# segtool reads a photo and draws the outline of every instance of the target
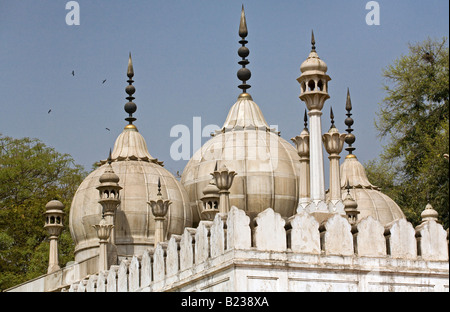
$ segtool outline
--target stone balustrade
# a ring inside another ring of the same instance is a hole
[[[364,218],[352,227],[345,217],[335,214],[320,225],[312,215],[302,212],[286,220],[269,208],[261,213],[250,223],[250,218],[240,209],[233,206],[227,215],[217,214],[214,221],[201,221],[197,228],[185,228],[183,235],[173,235],[168,241],[159,243],[142,255],[123,260],[116,266],[111,266],[109,270],[85,277],[84,279],[64,288],[63,291],[78,292],[124,292],[147,291],[171,291],[197,279],[218,267],[229,265],[237,258],[233,252],[241,252],[240,255],[249,255],[249,259],[256,262],[260,259],[282,262],[304,261],[308,260],[312,266],[323,265],[324,262],[350,264],[374,261],[390,261],[390,265],[401,262],[403,266],[414,268],[428,267],[429,262],[446,262],[447,268],[446,274],[448,283],[448,234],[439,223],[433,220],[426,221],[414,229],[412,224],[402,218],[385,227],[371,217]]]

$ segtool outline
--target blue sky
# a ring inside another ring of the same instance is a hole
[[[77,1],[80,7],[80,26],[66,25],[66,1],[54,0],[0,1],[0,84],[2,92],[0,111],[0,133],[7,136],[37,138],[62,153],[68,153],[89,171],[94,162],[105,158],[126,123],[124,109],[128,52],[132,52],[135,74],[137,127],[146,140],[151,154],[165,163],[165,167],[174,174],[182,170],[188,161],[173,161],[170,155],[170,147],[177,138],[170,137],[171,128],[179,124],[189,126],[192,135],[194,117],[201,117],[202,127],[212,124],[221,126],[240,92],[237,79],[239,38],[238,33],[241,4],[245,6],[248,29],[249,67],[252,73],[250,92],[270,125],[278,125],[282,137],[289,141],[302,130],[305,105],[299,98],[300,87],[296,80],[300,75],[300,66],[310,52],[310,32],[314,29],[318,54],[328,65],[330,99],[326,102],[322,122],[324,132],[329,128],[329,106],[333,107],[337,128],[344,133],[346,91],[349,86],[352,97],[356,154],[361,162],[376,158],[382,150],[382,141],[378,138],[374,123],[375,115],[384,96],[382,70],[402,55],[408,53],[408,43],[420,42],[429,37],[439,39],[449,35],[449,2],[445,0],[418,1],[406,0],[380,0],[380,26],[366,25],[366,1],[357,0],[335,1],[284,0],[280,1],[250,0],[243,1],[193,0],[124,1],[120,0]]]

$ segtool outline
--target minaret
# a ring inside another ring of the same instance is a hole
[[[110,224],[106,220],[104,216],[102,216],[101,222],[97,225],[93,225],[97,233],[99,240],[99,253],[98,268],[99,272],[106,271],[109,269],[108,260],[108,240],[110,239],[114,225]]]
[[[147,203],[150,205],[155,221],[154,245],[155,247],[159,242],[163,242],[165,238],[164,233],[164,223],[169,207],[173,203],[169,200],[164,200],[162,196],[161,189],[161,185],[160,178],[158,178],[158,191],[156,200],[151,200]]]
[[[345,208],[344,209],[349,222],[352,226],[356,224],[358,220],[358,214],[361,214],[360,213],[357,209],[358,205],[351,195],[350,192],[351,187],[348,179],[347,178],[346,189],[347,191],[347,195],[343,202]]]
[[[341,134],[335,126],[334,123],[334,116],[332,108],[330,108],[331,127],[330,127],[329,131],[322,136],[326,151],[329,155],[330,164],[329,187],[329,195],[328,208],[329,212],[334,213],[339,213],[343,215],[345,214],[344,210],[344,206],[342,202],[341,190],[340,183],[340,167],[339,163],[340,155],[344,145],[344,141],[346,137],[346,134]]]
[[[327,65],[319,57],[316,51],[314,34],[312,31],[311,43],[313,48],[306,61],[304,61],[300,68],[302,74],[297,80],[301,86],[301,92],[300,99],[306,103],[310,120],[310,182],[311,202],[308,208],[309,212],[328,212],[325,195],[324,170],[321,125],[321,121],[322,109],[326,100],[330,98],[328,92],[328,83],[331,79],[327,74]]]
[[[227,214],[230,209],[229,189],[231,188],[234,178],[238,174],[233,171],[229,171],[225,165],[222,165],[219,170],[216,169],[213,174],[217,188],[219,189],[220,200],[219,203],[219,213],[223,214]],[[217,163],[216,166],[217,169]]]
[[[201,213],[201,220],[213,221],[215,216],[219,211],[219,207],[220,199],[219,190],[216,184],[213,174],[211,174],[212,178],[207,186],[203,190],[204,196],[200,199],[203,203],[203,210]],[[214,171],[218,171],[216,166]],[[217,166],[217,162],[216,165]]]
[[[306,209],[310,202],[310,154],[309,143],[310,137],[309,133],[308,126],[307,110],[305,108],[304,121],[304,128],[300,135],[295,137],[291,139],[296,145],[298,154],[300,158],[300,170],[299,193],[299,202],[297,210],[297,214]]]
[[[110,151],[107,164],[104,173],[100,176],[99,180],[100,184],[97,188],[99,192],[99,202],[102,207],[102,218],[105,218],[107,224],[114,225],[115,223],[115,219],[116,211],[121,201],[120,198],[120,190],[123,188],[118,184],[119,178],[115,173],[111,165],[111,151]],[[111,237],[111,243],[115,245],[115,239],[114,230],[112,230]]]
[[[238,51],[238,55],[243,59],[237,63],[243,67],[237,72],[238,79],[242,81],[242,84],[238,86],[242,91],[238,98],[246,98],[252,100],[251,95],[247,93],[247,89],[252,87],[246,83],[251,77],[251,71],[246,67],[250,62],[246,59],[249,55],[250,51],[245,45],[249,42],[245,39],[248,34],[245,13],[243,4],[241,14],[239,30],[239,35],[242,39],[238,42],[242,45]]]
[[[50,244],[49,257],[49,264],[47,273],[49,274],[54,272],[60,270],[58,256],[58,238],[62,231],[63,227],[64,205],[60,201],[56,200],[52,200],[46,204],[45,220],[45,224],[44,228],[48,231],[49,235]]]

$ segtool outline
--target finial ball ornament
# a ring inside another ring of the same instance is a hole
[[[251,71],[249,69],[245,68],[240,68],[237,74],[238,79],[242,81],[248,81],[251,77]]]
[[[132,102],[127,102],[129,103],[126,103],[124,107],[125,111],[129,114],[131,114],[135,113],[137,109],[137,105],[136,104]]]
[[[243,58],[245,58],[249,56],[250,52],[248,48],[244,46],[238,49],[238,55]]]

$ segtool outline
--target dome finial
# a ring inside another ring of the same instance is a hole
[[[158,194],[156,195],[161,196],[162,196],[161,189],[161,184],[160,177],[158,177]]]
[[[110,165],[112,161],[112,151],[110,147],[109,155],[107,161],[108,164]]]
[[[124,119],[130,123],[127,127],[128,128],[136,128],[132,123],[137,119],[132,116],[135,111],[136,113],[137,108],[136,104],[132,101],[136,98],[132,96],[135,92],[135,87],[131,84],[135,81],[132,79],[134,76],[134,70],[131,55],[131,51],[129,54],[128,68],[127,71],[127,75],[129,79],[127,81],[129,84],[126,88],[125,90],[128,95],[129,96],[125,98],[129,101],[124,106],[125,111],[129,114],[129,118]]]
[[[315,40],[314,33],[312,29],[311,38],[311,42],[312,48],[311,52],[316,52],[316,51],[315,42],[316,44]]]
[[[334,119],[334,115],[332,107],[330,107],[330,113],[331,125],[330,129],[332,128],[336,128],[335,125]]]
[[[130,51],[129,55],[129,59],[128,66],[127,75],[130,79],[134,77],[134,71],[132,62],[131,53]]]
[[[239,35],[242,39],[246,39],[244,38],[247,37],[248,33],[245,14],[244,7],[244,5],[242,4],[241,16],[240,23],[239,31]]]
[[[308,120],[307,113],[307,109],[305,109],[304,118],[304,124],[305,128],[303,129],[308,130]]]
[[[352,113],[351,114],[352,106],[349,88],[347,91],[346,109],[347,111],[347,117],[345,121],[345,125],[346,124],[348,128],[346,130],[348,133],[345,139],[345,142],[349,145],[346,149],[349,153],[350,154],[346,157],[353,157],[355,156],[351,153],[356,149],[351,145],[355,142],[356,138],[352,133],[354,129],[351,128],[354,122],[352,118],[351,119]]]
[[[251,96],[245,91],[252,87],[246,83],[251,77],[251,71],[245,67],[250,63],[246,58],[250,54],[249,49],[244,45],[248,43],[248,41],[244,39],[247,37],[248,33],[245,14],[244,8],[243,4],[242,6],[241,16],[239,30],[239,35],[242,39],[238,42],[243,46],[238,49],[238,55],[243,59],[237,63],[243,67],[237,73],[237,78],[243,82],[241,85],[237,86],[244,91],[242,93],[239,97],[240,98],[246,97],[251,99]]]

